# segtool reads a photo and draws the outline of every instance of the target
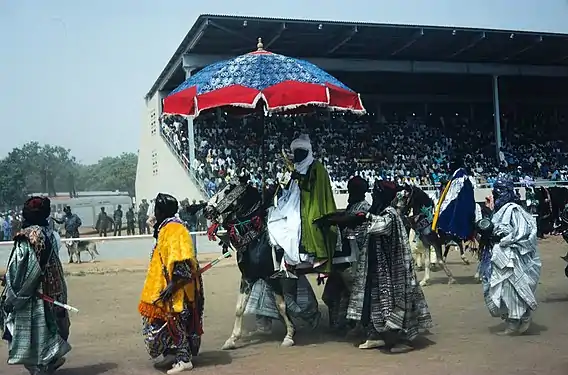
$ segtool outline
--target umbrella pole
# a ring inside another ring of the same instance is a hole
[[[262,202],[263,206],[265,205],[267,200],[266,197],[267,188],[266,181],[267,177],[266,168],[266,157],[265,136],[266,130],[265,117],[266,119],[265,113],[265,109],[262,105],[260,124],[261,130],[261,150],[260,148],[261,156],[261,177],[262,181],[261,186]]]

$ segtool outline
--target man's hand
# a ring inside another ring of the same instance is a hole
[[[346,227],[353,229],[358,226],[361,225],[367,221],[367,218],[365,213],[357,213],[357,214],[350,216],[346,223]]]
[[[302,176],[298,171],[294,170],[291,174],[291,179],[297,180],[299,181],[302,177]]]
[[[163,301],[161,302],[166,302],[166,301],[171,299],[174,293],[175,289],[175,284],[170,282],[161,292],[158,299],[159,300]]]

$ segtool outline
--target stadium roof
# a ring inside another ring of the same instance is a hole
[[[494,63],[517,65],[547,65],[568,67],[568,35],[508,30],[479,29],[452,27],[345,22],[214,15],[200,15],[146,96],[148,100],[169,79],[183,76],[182,57],[186,53],[197,54],[240,55],[254,50],[259,37],[263,37],[265,50],[295,57],[428,61]]]

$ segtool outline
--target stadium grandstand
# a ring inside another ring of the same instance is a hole
[[[146,95],[146,110],[142,127],[136,186],[136,199],[151,198],[159,191],[167,191],[179,197],[204,198],[217,190],[232,175],[247,171],[256,184],[262,171],[258,156],[258,139],[254,137],[255,118],[231,118],[219,111],[193,119],[176,117],[161,121],[162,101],[165,96],[193,74],[209,64],[255,50],[258,37],[264,40],[264,48],[272,52],[308,60],[332,74],[361,95],[368,114],[360,117],[323,113],[300,117],[274,116],[268,120],[266,143],[275,156],[265,165],[270,177],[277,178],[283,168],[277,157],[299,131],[309,131],[317,154],[325,163],[336,188],[341,191],[350,175],[359,174],[369,179],[385,178],[432,186],[449,173],[449,160],[456,155],[464,158],[480,184],[489,182],[502,172],[521,180],[527,178],[559,182],[568,179],[567,167],[566,130],[568,87],[568,35],[508,30],[497,30],[417,25],[402,25],[230,16],[202,15],[197,20]]]

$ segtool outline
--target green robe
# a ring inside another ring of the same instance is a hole
[[[15,247],[9,261],[6,272],[6,286],[0,299],[0,332],[8,342],[8,364],[21,364],[42,370],[47,372],[49,364],[62,357],[72,349],[62,335],[55,307],[37,297],[36,293],[45,293],[45,283],[56,279],[61,287],[62,293],[56,297],[61,303],[66,303],[66,288],[64,284],[63,271],[57,254],[59,249],[55,248],[56,239],[52,236],[52,243],[53,249],[46,248],[41,232],[41,228],[33,226],[20,233],[16,239]],[[47,272],[43,274],[38,257],[39,249],[33,246],[44,246],[43,251],[51,252],[46,267]]]
[[[323,229],[312,222],[326,215],[336,212],[336,207],[334,199],[329,176],[326,169],[320,161],[316,160],[310,165],[306,175],[303,175],[299,184],[301,191],[301,198],[300,202],[301,214],[301,252],[306,253],[314,257],[316,261],[329,260],[317,271],[324,272],[329,272],[336,246],[337,234],[336,228]]]

